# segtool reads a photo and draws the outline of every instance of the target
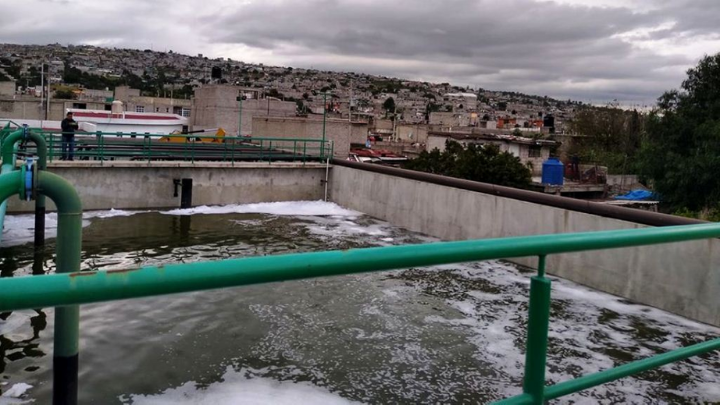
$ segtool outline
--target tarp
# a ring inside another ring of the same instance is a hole
[[[653,192],[647,190],[637,189],[629,192],[625,194],[614,197],[614,199],[619,200],[647,200],[652,199],[656,197]]]

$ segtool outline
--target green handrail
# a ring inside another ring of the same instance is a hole
[[[90,159],[103,161],[109,158],[143,159],[149,161],[156,159],[170,159],[175,158],[194,162],[200,160],[227,160],[228,156],[227,152],[228,146],[232,148],[230,160],[233,164],[237,160],[263,160],[276,161],[280,158],[291,160],[324,160],[332,147],[332,141],[310,138],[255,137],[255,138],[244,137],[192,135],[136,134],[130,133],[104,132],[77,132],[77,150],[75,154],[79,160]],[[49,153],[51,161],[55,154],[56,137],[61,136],[59,131],[35,131],[46,138],[51,147]],[[177,138],[185,136],[184,142],[159,141],[169,137]],[[302,143],[302,157],[300,150],[298,143]],[[94,137],[82,138],[86,135],[93,135]],[[240,144],[240,151],[236,150]]]

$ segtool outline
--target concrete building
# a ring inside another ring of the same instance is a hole
[[[152,112],[157,113],[167,113],[179,115],[185,117],[191,117],[192,101],[187,99],[182,99],[162,97],[155,97],[141,96],[140,90],[130,88],[126,86],[118,86],[115,90],[114,99],[123,102],[125,111],[130,112],[148,113]]]
[[[256,116],[252,119],[253,137],[322,139],[323,129],[323,121],[322,117],[303,118],[299,117],[278,117]],[[327,119],[325,125],[326,139],[334,142],[334,156],[343,158],[348,156],[351,143],[357,143],[364,144],[367,138],[368,130],[368,123],[364,121],[352,121],[337,119]]]
[[[67,109],[76,109],[109,110],[109,104],[102,102],[87,101],[81,100],[51,99],[50,104],[50,108],[46,117],[47,106],[46,101],[41,104],[41,99],[33,96],[8,96],[4,97],[0,97],[0,118],[8,119],[29,120],[42,120],[61,121],[64,117]]]
[[[238,134],[238,128],[240,120],[240,107],[237,99],[241,91],[239,87],[227,85],[206,85],[196,89],[192,104],[191,125],[196,129],[221,127],[226,130],[228,134]],[[272,98],[258,99],[250,99],[243,100],[242,107],[242,128],[241,135],[254,135],[253,118],[257,116],[270,117],[295,117],[297,107],[295,102],[287,102]],[[242,89],[243,95],[247,95],[249,89]]]
[[[542,163],[550,157],[551,148],[561,145],[558,141],[535,139],[510,135],[451,132],[429,132],[426,150],[430,151],[436,149],[444,152],[446,141],[450,140],[455,141],[465,146],[469,144],[492,144],[499,145],[501,151],[508,152],[520,158],[521,162],[526,165],[531,169],[534,176],[542,174]]]

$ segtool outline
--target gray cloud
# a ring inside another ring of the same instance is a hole
[[[702,49],[699,55],[688,53],[684,46],[702,37],[710,44],[720,43],[717,28],[720,2],[713,0],[638,0],[622,3],[623,7],[603,7],[571,4],[580,0],[539,1],[535,0],[427,0],[423,1],[335,0],[271,0],[238,2],[229,0],[205,1],[201,8],[192,0],[100,2],[81,0],[66,0],[62,3],[33,0],[9,7],[9,12],[0,15],[0,42],[77,42],[139,47],[155,44],[155,48],[230,57],[266,63],[368,73],[524,92],[582,99],[607,100],[615,98],[636,102],[650,102],[664,91],[679,85],[687,68],[693,65],[702,52],[715,54],[719,49]]]

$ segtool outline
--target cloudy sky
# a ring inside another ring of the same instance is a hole
[[[665,90],[678,87],[688,69],[704,55],[720,52],[720,0],[303,0],[0,0],[0,42],[45,44],[54,42],[173,51],[276,65],[361,72],[491,89],[504,90],[597,102],[617,99],[626,104],[651,103]]]

